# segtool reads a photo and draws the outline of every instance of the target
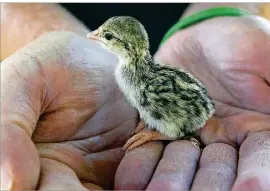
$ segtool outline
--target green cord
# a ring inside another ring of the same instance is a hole
[[[215,7],[217,8],[212,8],[200,11],[185,18],[181,19],[170,28],[165,35],[161,41],[160,45],[162,44],[170,37],[176,32],[181,29],[183,29],[190,26],[202,21],[208,19],[220,16],[236,16],[234,17],[240,16],[244,16],[251,15],[248,11],[236,8],[228,7]]]

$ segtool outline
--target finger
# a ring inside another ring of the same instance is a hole
[[[193,178],[200,155],[200,150],[193,145],[190,141],[175,141],[171,143],[166,147],[162,158],[157,167],[152,179],[147,188],[147,190],[189,190],[190,186],[192,182]]]
[[[50,159],[42,158],[41,161],[41,171],[38,189],[41,190],[83,190],[88,190],[82,184],[76,175],[73,170],[64,164],[54,160]]]
[[[266,131],[262,132],[259,132],[251,135],[247,138],[245,140],[242,144],[240,148],[239,156],[238,171],[238,175],[235,183],[233,187],[233,191],[240,190],[258,190],[256,191],[265,190],[269,190],[270,186],[270,131]]]
[[[39,65],[37,61],[32,59],[24,52],[18,52],[1,63],[1,188],[6,189],[13,189],[17,190],[28,189],[34,189],[38,179],[39,173],[39,158],[33,143],[30,138],[34,130],[40,114],[41,108],[41,104],[43,100],[43,91],[44,79],[40,71]]]
[[[116,190],[140,190],[145,189],[150,180],[152,175],[159,160],[161,156],[163,149],[163,145],[161,142],[153,141],[145,144],[130,151],[125,155],[120,164],[117,170],[115,177],[115,184],[114,186]]]
[[[237,153],[235,149],[231,146],[226,144],[220,143],[213,143],[213,144],[206,146],[202,153],[201,160],[200,158],[199,168],[195,176],[191,190],[222,190],[226,191],[231,189],[233,183],[236,175]]]
[[[117,169],[121,160],[124,156],[124,152],[119,148],[114,148],[116,149],[112,149],[96,153],[92,153],[88,155],[87,154],[84,158],[88,165],[88,170],[87,168],[88,173],[83,176],[82,175],[84,174],[79,175],[81,169],[77,169],[73,168],[78,171],[75,171],[78,176],[82,177],[81,179],[95,184],[100,186],[105,189],[110,189],[113,187],[114,179]],[[86,171],[85,169],[82,171]]]
[[[34,189],[37,183],[39,174],[39,159],[38,154],[30,137],[33,135],[40,116],[47,104],[52,103],[53,97],[50,93],[56,93],[59,89],[52,91],[46,91],[53,87],[47,83],[54,81],[53,79],[54,72],[51,67],[59,64],[51,64],[56,62],[57,58],[57,54],[55,54],[55,47],[49,43],[45,43],[46,39],[45,38],[41,39],[34,42],[12,55],[1,63],[1,148],[1,176],[1,188],[20,190],[27,189]],[[48,128],[46,128],[44,135],[45,135]],[[44,48],[42,51],[40,47]],[[45,51],[48,55],[44,54]],[[29,169],[35,169],[30,171]]]

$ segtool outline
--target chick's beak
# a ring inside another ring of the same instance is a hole
[[[90,39],[102,42],[98,36],[96,35],[98,35],[98,31],[96,30],[94,31],[93,31],[87,34],[87,38]]]

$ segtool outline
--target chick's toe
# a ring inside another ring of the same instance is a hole
[[[145,129],[136,134],[129,139],[123,147],[122,149],[128,151],[132,150],[137,147],[142,145],[147,142],[151,141],[160,140],[175,140],[171,138],[161,134],[159,132],[152,130],[145,130]]]

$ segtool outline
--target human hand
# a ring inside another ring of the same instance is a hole
[[[86,36],[88,29],[84,26],[78,20],[56,4],[1,4],[1,47],[6,47],[1,49],[1,59],[9,58],[1,63],[1,173],[1,189],[17,190],[30,189],[39,189],[53,190],[60,189],[84,190],[84,186],[90,189],[111,189],[115,174],[115,170],[123,155],[120,149],[136,125],[136,112],[127,103],[118,89],[114,80],[113,72],[117,59],[96,45],[90,43],[86,40],[65,32],[47,35],[34,42],[29,46],[23,48],[26,44],[34,40],[43,33],[54,30],[65,30],[72,31],[82,36]],[[145,163],[145,175],[150,176],[158,161],[154,162],[151,158],[161,155],[163,146],[160,142],[153,142],[145,145],[144,150],[138,157],[146,157],[151,163]],[[22,48],[22,50],[14,54],[14,51]]]
[[[96,189],[113,189],[114,176],[120,177],[123,166],[116,172],[117,167],[124,154],[120,149],[132,133],[137,124],[137,113],[126,101],[116,84],[113,73],[117,62],[117,58],[103,49],[97,44],[70,33],[64,32],[55,32],[41,37],[25,47],[2,62],[1,67],[1,97],[1,171],[1,189],[16,190],[32,189],[41,190],[70,189],[75,190]],[[145,178],[149,177],[159,161],[156,157],[161,156],[163,147],[162,142],[150,142],[127,155],[132,163],[132,164],[123,169],[127,170],[137,165],[145,165],[138,168],[144,171],[141,176]],[[146,185],[142,184],[134,187],[138,189]],[[117,178],[115,188],[117,189],[119,178]],[[130,172],[127,177],[133,176]]]
[[[150,142],[127,154],[120,168],[116,170],[124,154],[120,149],[132,133],[137,124],[137,113],[126,101],[115,82],[113,72],[117,62],[117,58],[96,44],[71,33],[63,32],[54,32],[41,37],[8,58],[1,63],[1,90],[2,94],[1,105],[1,189],[14,190],[23,190],[30,189],[41,190],[70,189],[74,190],[99,189],[113,189],[114,177],[117,177],[115,183],[115,190],[119,184],[125,183],[126,177],[132,177],[134,174],[130,172],[125,177],[119,178],[123,175],[122,170],[128,171],[140,166],[137,170],[141,170],[138,175],[143,178],[141,184],[130,188],[142,189],[147,185],[158,162],[164,147],[161,142]],[[195,150],[199,157],[199,152],[186,140],[187,149]],[[123,163],[130,164],[123,168]]]
[[[185,181],[188,189],[190,184],[192,189],[196,190],[211,189],[229,190],[233,186],[233,190],[267,190],[270,186],[270,164],[269,160],[270,150],[270,67],[269,62],[270,58],[269,54],[270,50],[270,23],[264,19],[253,16],[244,18],[217,18],[205,21],[197,25],[178,32],[164,43],[156,54],[155,59],[161,63],[170,65],[181,68],[192,73],[201,81],[205,84],[211,96],[214,100],[216,104],[216,110],[215,117],[209,120],[205,127],[200,132],[200,136],[203,143],[207,145],[203,151],[199,163],[198,171],[194,174],[194,179],[191,186],[192,178]],[[181,177],[187,176],[184,172],[175,168],[168,171],[164,171],[162,175],[174,172]],[[171,179],[167,184],[180,186],[180,183],[176,183],[178,180]],[[198,157],[192,161],[197,164]],[[177,161],[181,162],[182,158],[180,156]],[[195,166],[190,163],[185,166]],[[179,142],[180,149],[183,143]]]
[[[68,32],[55,32],[43,36],[14,54],[1,63],[1,189],[15,190],[32,189],[59,189],[86,190],[83,185],[90,189],[110,189],[113,183],[115,171],[124,153],[121,148],[136,126],[137,118],[137,112],[128,104],[116,85],[113,74],[114,68],[117,63],[117,58],[94,43]]]
[[[148,143],[126,154],[115,174],[115,170],[123,155],[120,150],[121,141],[125,141],[135,126],[135,118],[137,113],[126,105],[127,109],[121,113],[128,114],[123,117],[118,118],[118,122],[127,118],[131,117],[127,127],[115,128],[120,130],[113,130],[103,134],[103,139],[95,139],[101,133],[111,128],[105,125],[114,121],[110,116],[108,122],[103,122],[103,117],[113,112],[110,109],[106,115],[107,106],[104,110],[96,109],[100,112],[99,120],[90,119],[86,126],[81,126],[73,122],[65,123],[60,129],[55,125],[49,124],[50,128],[42,132],[44,128],[38,126],[32,125],[33,139],[33,143],[29,138],[32,134],[27,135],[19,128],[4,128],[4,123],[1,124],[1,137],[8,137],[9,134],[15,135],[13,139],[2,139],[4,144],[1,143],[1,170],[5,164],[12,176],[11,179],[16,180],[13,188],[33,188],[39,179],[40,183],[36,189],[65,189],[69,188],[76,189],[83,189],[81,182],[89,188],[96,189],[101,188],[91,183],[95,183],[105,188],[111,188],[112,182],[115,175],[115,188],[122,189],[128,188],[133,189],[143,189],[148,187],[148,189],[163,188],[167,190],[177,189],[181,189],[185,190],[189,188],[193,179],[196,170],[196,166],[200,156],[200,152],[188,141],[176,141],[171,143],[166,147],[161,160],[160,160],[164,147],[161,142],[154,142]],[[100,75],[107,70],[112,71],[112,68],[107,68],[110,64],[114,65],[114,59],[101,49],[88,47],[87,43],[72,35],[63,34],[55,36],[53,42],[46,43],[51,37],[44,41],[47,47],[37,45],[30,49],[26,49],[30,56],[22,60],[13,56],[7,60],[17,63],[25,63],[37,56],[31,56],[31,52],[37,52],[35,47],[49,49],[48,53],[37,57],[44,61],[40,63],[50,66],[53,63],[59,63],[51,60],[63,60],[69,61],[67,65],[76,67],[71,70],[76,74],[73,76],[81,76],[81,71],[85,71],[84,69],[75,70],[80,64],[86,62],[93,63],[97,62],[103,66],[95,65],[94,69],[91,74],[94,75],[97,69],[102,69]],[[233,183],[235,177],[237,154],[237,150],[227,144],[219,143],[215,143],[206,147],[203,152],[200,161],[200,167],[196,174],[192,189],[210,188],[212,189],[217,188],[224,190],[229,189]],[[64,138],[67,134],[63,135],[58,130],[65,130],[68,128],[63,128],[67,123],[75,129],[74,134],[83,138],[81,131],[87,138],[76,141]],[[253,137],[249,142],[254,143],[258,143],[251,148],[252,153],[245,151],[246,158],[250,160],[257,156],[259,152],[254,152],[254,146],[263,148],[263,144],[266,139],[259,137],[259,141],[255,142]],[[2,74],[1,89],[16,95],[21,92],[25,95],[32,89],[31,95],[38,96],[32,87],[38,87],[38,83],[33,85],[25,83],[28,87],[28,92],[22,88],[17,92],[3,89],[3,79],[6,77]],[[224,138],[226,136],[218,136],[216,135],[211,137],[204,135],[205,138],[204,143],[219,142],[229,142],[233,145],[236,144]],[[7,102],[10,110],[15,109],[23,110],[15,113],[26,113],[24,107],[18,108],[17,103],[24,99],[25,96],[16,96],[22,98],[16,102]],[[114,82],[112,73],[108,73],[112,75],[107,79],[103,89],[109,88],[108,92],[111,92],[116,86],[112,85]],[[84,121],[83,116],[91,117],[91,111],[86,111],[85,115],[72,116],[79,121]],[[116,141],[115,152],[108,152],[89,153],[104,150],[112,147]],[[19,71],[28,76],[29,74],[33,75],[32,71],[26,71],[27,67],[19,67]],[[262,165],[267,164],[262,160],[267,158],[267,153],[261,149],[261,157]],[[69,103],[66,108],[73,108],[75,105],[75,111],[79,111],[81,106]],[[212,132],[211,129],[221,130],[214,125],[208,126],[204,132]],[[59,120],[58,114],[56,118],[48,119],[47,125],[52,121],[63,122]],[[17,123],[17,121],[25,121],[22,116],[22,120],[12,120],[10,121],[21,126],[27,126],[22,123]],[[102,97],[94,100],[92,105],[89,103],[83,106],[82,110],[87,110],[86,107],[90,105],[95,106],[95,101]],[[82,80],[80,87],[84,87],[85,83],[91,84],[92,80],[86,81]],[[98,50],[89,56],[87,50]],[[3,104],[1,104],[1,115],[5,115]],[[17,84],[24,75],[19,77],[15,75]],[[82,144],[92,150],[86,150],[79,146]],[[71,49],[60,50],[68,44]],[[57,139],[62,137],[62,142],[58,142],[52,139]],[[35,164],[29,164],[24,161],[35,161]],[[66,94],[61,98],[65,102],[73,99],[65,100]],[[222,121],[213,120],[218,126]],[[89,75],[83,75],[82,79],[88,79]],[[66,89],[58,89],[66,93],[70,86]],[[38,152],[41,154],[41,160],[36,156]],[[190,52],[187,61],[193,57]],[[110,104],[104,104],[111,106],[114,101],[110,100]],[[85,67],[91,69],[91,63]],[[74,78],[69,81],[74,82],[78,78]],[[89,159],[95,162],[89,165]],[[13,130],[11,132],[2,133],[7,130]],[[58,55],[55,54],[55,50],[59,50]],[[100,130],[99,124],[105,128]],[[256,167],[259,161],[254,161]],[[103,178],[104,170],[107,176]],[[93,54],[101,55],[96,58]],[[36,139],[35,136],[40,139],[44,136],[43,140]],[[37,65],[32,62],[31,60],[30,65]],[[117,95],[112,97],[117,99],[119,91]],[[16,72],[13,67],[10,71]],[[1,64],[1,72],[3,72],[3,67]],[[185,31],[181,31],[180,33],[183,35]],[[77,50],[83,50],[84,54]],[[3,103],[3,92],[1,103]],[[192,45],[189,50],[192,52]],[[52,76],[60,75],[55,73]],[[41,167],[41,174],[38,173]],[[71,37],[72,42],[68,42]],[[43,136],[39,136],[41,131]],[[223,138],[219,140],[215,137]],[[18,156],[20,160],[15,160]],[[93,107],[88,108],[92,111]],[[86,70],[87,73],[92,70]],[[1,175],[1,184],[3,182]],[[119,104],[114,107],[118,108]],[[9,84],[13,85],[13,81]],[[55,85],[53,82],[49,84]],[[39,117],[34,115],[36,119]],[[24,53],[19,54],[24,56]],[[84,53],[87,53],[86,58]],[[49,73],[53,72],[50,69]],[[93,131],[87,132],[91,129]],[[60,40],[54,40],[59,38]],[[20,64],[16,64],[16,67]],[[56,132],[53,132],[55,128]],[[88,158],[83,156],[89,156]],[[54,141],[54,143],[49,142]]]

